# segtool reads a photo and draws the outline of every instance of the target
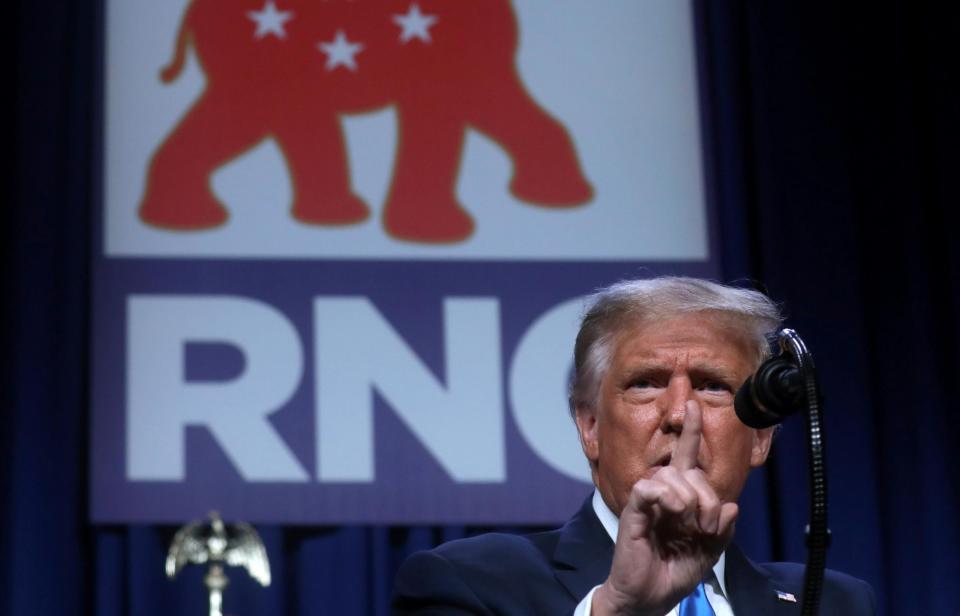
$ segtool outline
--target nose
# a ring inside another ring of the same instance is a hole
[[[690,380],[684,375],[677,375],[671,379],[661,398],[661,406],[662,418],[660,428],[661,432],[678,434],[682,431],[686,410],[686,402],[694,397],[694,392]]]

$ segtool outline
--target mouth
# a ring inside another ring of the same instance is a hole
[[[655,471],[670,464],[672,460],[672,452],[666,452],[654,461],[654,463],[649,467]],[[695,468],[700,470],[706,472],[703,460],[698,458]]]
[[[661,467],[669,465],[672,459],[672,452],[668,452],[656,459],[653,466]]]

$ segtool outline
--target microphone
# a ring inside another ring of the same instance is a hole
[[[769,427],[779,423],[805,406],[806,397],[803,375],[795,362],[781,354],[764,361],[754,374],[737,390],[734,403],[736,414],[745,425],[758,429]]]
[[[806,409],[806,427],[810,475],[810,520],[806,532],[808,555],[804,578],[804,591],[801,610],[802,616],[814,616],[818,614],[822,595],[826,552],[830,542],[830,533],[827,523],[827,480],[821,400],[812,355],[795,330],[785,328],[776,333],[781,353],[764,361],[756,371],[736,392],[734,405],[737,416],[747,426],[758,429],[770,427],[802,409]]]

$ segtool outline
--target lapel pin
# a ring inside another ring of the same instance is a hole
[[[775,590],[778,600],[793,603],[797,603],[797,599],[794,594],[778,590]]]

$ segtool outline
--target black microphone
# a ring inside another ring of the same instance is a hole
[[[758,429],[773,426],[804,407],[805,397],[804,379],[797,365],[780,354],[764,361],[754,374],[746,380],[736,393],[734,404],[737,416],[745,425]]]
[[[788,416],[806,408],[806,427],[810,474],[810,521],[806,533],[808,556],[804,579],[804,591],[801,610],[802,616],[814,616],[818,614],[822,595],[826,552],[830,542],[830,533],[827,523],[827,478],[824,448],[824,429],[819,388],[812,356],[803,341],[793,329],[783,328],[776,335],[781,353],[764,361],[750,378],[736,392],[734,403],[737,416],[747,426],[758,429],[767,428],[783,421]]]

